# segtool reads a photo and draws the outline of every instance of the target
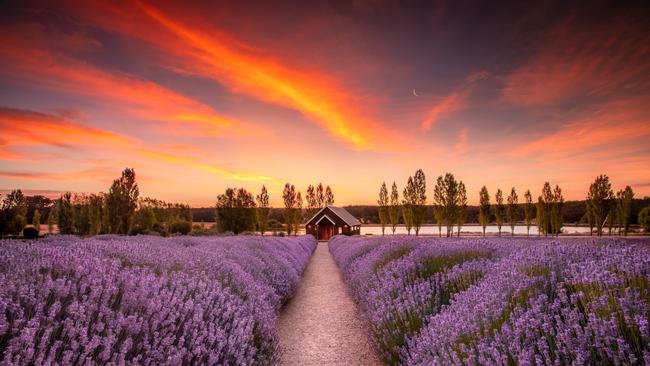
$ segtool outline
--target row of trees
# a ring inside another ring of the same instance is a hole
[[[94,235],[101,234],[123,234],[156,233],[163,235],[174,233],[187,234],[191,229],[192,216],[189,205],[173,204],[158,200],[139,197],[139,190],[134,169],[126,168],[120,177],[114,180],[107,193],[87,194],[73,194],[69,192],[64,193],[47,208],[48,213],[47,218],[48,232],[53,233],[55,223],[60,234]],[[19,235],[26,224],[27,200],[19,189],[4,197],[0,206],[0,235]],[[41,214],[39,209],[35,209],[32,215],[32,222],[35,229],[40,231]]]
[[[420,168],[413,176],[408,178],[406,187],[403,192],[403,198],[400,203],[397,185],[393,181],[390,197],[385,181],[380,187],[378,203],[379,207],[379,216],[383,235],[388,224],[394,235],[401,213],[408,236],[413,228],[415,235],[419,235],[420,228],[425,219],[427,203],[425,174]],[[465,184],[461,180],[457,180],[451,173],[447,173],[437,178],[433,191],[433,214],[439,230],[439,236],[442,236],[442,225],[446,226],[446,236],[452,236],[456,225],[456,235],[460,235],[461,228],[466,219],[468,202]],[[490,223],[493,214],[500,236],[504,222],[509,223],[513,236],[515,225],[520,219],[518,195],[514,186],[504,201],[504,195],[502,189],[497,189],[495,196],[495,205],[490,204],[490,194],[484,185],[479,192],[479,222],[485,235],[486,226]],[[551,185],[546,182],[538,199],[537,206],[537,223],[540,233],[549,234],[557,234],[561,231],[562,223],[561,209],[564,201],[560,187],[556,185],[555,189],[551,189]],[[533,220],[533,206],[532,195],[528,189],[525,194],[524,212],[528,233]]]
[[[253,195],[243,188],[234,189],[229,187],[224,193],[217,196],[216,213],[217,224],[221,232],[232,232],[236,234],[258,230],[262,235],[268,230],[270,210],[268,190],[263,186],[259,195],[253,199]],[[284,210],[283,215],[287,235],[296,234],[303,219],[303,198],[301,192],[296,189],[294,185],[286,183],[283,190],[283,196]],[[329,186],[324,187],[320,182],[317,186],[309,185],[307,189],[305,212],[309,218],[325,206],[334,204],[334,194]]]

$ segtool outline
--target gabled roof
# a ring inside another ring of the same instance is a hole
[[[327,209],[328,209],[342,220],[349,226],[356,226],[361,225],[357,218],[351,215],[348,211],[343,208],[332,206],[326,206],[320,210],[311,218],[306,222],[309,223],[315,219],[322,212]]]

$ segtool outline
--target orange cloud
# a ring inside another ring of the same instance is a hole
[[[50,180],[54,181],[69,180],[75,181],[81,179],[85,179],[106,180],[115,175],[114,171],[107,169],[99,169],[95,168],[93,169],[87,169],[78,171],[66,172],[32,172],[10,171],[0,171],[0,176],[12,179],[29,180]]]
[[[25,45],[24,39],[7,36],[1,36],[0,40],[1,72],[11,77],[30,82],[38,86],[66,92],[97,97],[110,102],[111,108],[117,108],[137,117],[155,121],[198,124],[202,126],[205,133],[222,134],[226,131],[240,135],[256,135],[262,131],[258,128],[226,116],[220,115],[207,105],[172,91],[152,82],[125,75],[112,74],[65,56],[45,50],[37,43],[33,45]]]
[[[200,159],[190,156],[166,152],[155,147],[147,146],[143,141],[113,132],[82,125],[56,116],[36,112],[5,108],[0,108],[0,127],[6,140],[4,144],[0,145],[0,160],[4,157],[12,158],[18,154],[7,149],[12,147],[46,145],[64,149],[93,148],[105,147],[114,150],[122,151],[155,161],[188,166],[205,171],[234,180],[262,182],[272,181],[276,179],[265,175],[249,172],[237,171],[204,162]],[[49,173],[42,175],[34,173],[0,172],[0,175],[14,178],[35,179],[65,179],[66,174],[60,175]]]
[[[0,129],[6,139],[4,144],[0,146],[0,152],[8,157],[17,155],[5,149],[9,147],[19,145],[46,145],[64,148],[71,148],[78,145],[93,146],[100,144],[121,148],[133,145],[135,140],[113,132],[85,126],[51,115],[36,112],[0,107]]]
[[[181,7],[166,12],[143,2],[115,5],[109,2],[96,1],[91,3],[92,7],[76,8],[91,24],[151,43],[168,57],[167,66],[178,72],[188,73],[215,80],[234,92],[252,96],[261,100],[297,110],[327,131],[332,136],[347,143],[357,149],[393,149],[406,146],[400,135],[368,117],[361,107],[363,100],[328,78],[328,76],[317,70],[297,70],[284,61],[273,60],[272,55],[260,54],[255,47],[238,40],[210,24],[206,24]]]

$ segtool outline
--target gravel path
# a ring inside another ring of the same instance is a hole
[[[280,342],[283,349],[281,365],[381,365],[365,333],[355,304],[349,295],[338,269],[329,252],[327,243],[319,243],[310,263],[305,271],[295,297],[283,309],[279,319]]]

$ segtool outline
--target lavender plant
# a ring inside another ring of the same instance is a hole
[[[164,238],[143,236],[133,237],[103,236],[87,239],[59,236],[45,239],[34,245],[13,241],[0,242],[0,365],[50,364],[103,364],[162,365],[201,364],[264,365],[277,363],[279,355],[276,325],[277,313],[281,305],[291,297],[317,243],[312,236],[293,238],[234,237],[224,238],[192,237]]]
[[[376,348],[387,363],[414,365],[521,365],[647,364],[650,359],[650,246],[647,240],[539,239],[468,239],[446,240],[427,238],[390,238],[335,237],[330,243],[330,249],[366,319]]]

